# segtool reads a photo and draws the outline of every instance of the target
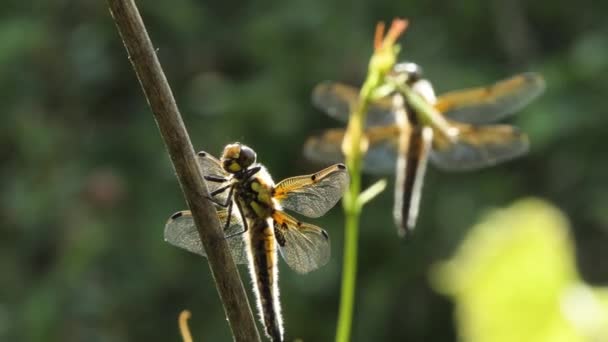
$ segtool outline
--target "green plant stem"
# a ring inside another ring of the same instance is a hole
[[[351,180],[348,192],[345,195],[343,203],[345,215],[345,237],[343,259],[343,267],[340,306],[336,339],[337,342],[349,342],[350,338],[354,308],[357,269],[359,224],[361,210],[361,206],[358,200],[361,190],[361,172],[362,154],[360,148],[363,132],[363,126],[367,109],[368,101],[366,96],[360,96],[360,103],[349,123],[349,139],[348,144],[350,148],[349,152],[346,157],[346,162],[350,172],[350,176]]]
[[[354,304],[356,279],[357,274],[358,246],[358,233],[359,213],[346,216],[346,229],[345,234],[343,270],[342,279],[340,309],[336,341],[343,342],[349,341],[351,329]]]
[[[374,185],[369,193],[361,199],[361,177],[364,149],[368,145],[363,145],[364,139],[364,127],[368,107],[373,98],[374,92],[385,83],[385,77],[394,65],[399,49],[394,43],[397,38],[407,27],[407,21],[396,19],[386,37],[375,42],[375,50],[370,60],[367,77],[360,91],[358,104],[351,113],[343,143],[342,148],[350,176],[349,190],[345,193],[343,200],[343,206],[345,214],[345,232],[344,253],[340,308],[336,336],[336,342],[349,342],[350,339],[354,306],[357,271],[358,240],[360,216],[363,205],[381,191],[382,185]],[[384,25],[378,25],[376,33],[376,39],[382,38]]]

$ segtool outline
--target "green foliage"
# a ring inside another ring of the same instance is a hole
[[[473,227],[450,260],[437,265],[432,273],[433,286],[439,291],[453,298],[456,304],[456,317],[460,336],[463,341],[556,341],[600,341],[608,339],[608,304],[605,300],[606,288],[595,289],[580,280],[576,267],[574,249],[568,222],[559,210],[544,201],[536,199],[525,199],[517,202],[511,207],[490,213],[483,221]]]

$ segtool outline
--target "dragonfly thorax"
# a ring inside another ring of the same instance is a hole
[[[429,103],[434,105],[437,101],[437,100],[432,84],[426,79],[419,79],[411,85],[412,89],[425,99]]]
[[[275,209],[275,203],[272,197],[273,195],[274,183],[265,168],[261,167],[261,169],[252,177],[239,183],[235,189],[235,199],[240,202],[241,208],[243,208],[245,217],[249,219],[268,218],[270,217]]]
[[[408,85],[414,83],[421,79],[423,73],[422,69],[418,64],[411,62],[400,62],[402,63],[395,64],[393,68],[392,72],[397,75],[402,75],[406,76]]]

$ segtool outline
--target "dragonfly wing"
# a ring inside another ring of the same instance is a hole
[[[205,176],[212,175],[220,177],[226,176],[227,174],[223,169],[220,161],[216,158],[210,154],[204,151],[197,152],[198,161],[202,171]]]
[[[524,73],[496,83],[486,87],[473,88],[449,92],[442,95],[438,98],[435,107],[447,117],[456,121],[475,124],[485,124],[497,121],[519,110],[528,104],[545,90],[545,83],[543,77],[536,73]]]
[[[282,181],[275,186],[273,198],[277,200],[282,207],[310,217],[319,217],[323,215],[336,204],[343,194],[349,182],[349,176],[345,166],[342,164],[336,164],[314,174],[288,178]]]
[[[316,86],[313,91],[312,102],[316,107],[325,112],[331,117],[344,122],[348,122],[350,114],[353,109],[357,105],[359,97],[359,90],[351,86],[339,83],[326,81]],[[366,127],[386,125],[396,122],[392,110],[392,105],[390,97],[386,97],[378,100],[368,106],[368,110],[366,118]]]
[[[525,154],[529,149],[529,143],[527,135],[521,132],[515,127],[508,125],[475,126],[460,124],[458,128],[460,132],[456,142],[452,144],[439,139],[435,139],[434,149],[431,153],[431,162],[441,169],[452,171],[465,171],[478,169],[503,162]]]
[[[398,131],[396,126],[382,126],[372,127],[365,131],[369,144],[368,149],[364,157],[363,169],[364,173],[382,175],[391,174],[394,170],[397,152]],[[321,135],[309,137],[304,146],[304,155],[309,159],[321,163],[327,163],[344,162],[344,157],[341,150],[341,146],[345,131],[342,129],[331,129],[326,131]]]
[[[363,171],[370,174],[384,175],[391,174],[394,172],[398,154],[399,154],[399,141],[401,134],[401,129],[396,125],[370,127],[364,132],[368,142],[368,148],[364,156]]]
[[[287,264],[298,273],[307,273],[316,269],[326,264],[329,260],[331,252],[329,237],[326,231],[316,226],[301,222],[283,212],[276,211],[273,215],[275,237],[278,243],[280,252]]]
[[[317,85],[313,90],[312,99],[313,104],[319,109],[322,110],[331,117],[344,122],[348,121],[351,109],[358,102],[358,94],[357,89],[343,84],[327,81]]]
[[[207,256],[201,241],[191,213],[190,211],[180,211],[171,216],[165,227],[164,234],[165,241],[172,245],[205,257]],[[227,242],[232,253],[234,260],[237,264],[247,264],[246,246],[241,233],[228,238]],[[243,224],[238,216],[238,212],[233,212],[230,220],[230,224],[225,232],[227,236],[243,231]],[[227,210],[217,210],[219,221],[223,227],[228,219],[228,215]]]
[[[346,130],[337,128],[338,129],[330,129],[325,131],[319,135],[310,136],[306,141],[304,145],[303,152],[304,156],[308,159],[318,163],[327,164],[335,163],[344,161],[344,157],[341,148],[342,141]]]

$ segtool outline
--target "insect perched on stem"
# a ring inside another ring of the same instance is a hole
[[[392,74],[387,76],[387,87],[391,92],[371,105],[367,113],[365,137],[368,146],[364,160],[363,170],[368,173],[385,174],[395,172],[396,178],[394,208],[393,212],[399,235],[404,236],[415,228],[424,176],[428,159],[440,169],[451,171],[467,171],[494,165],[524,154],[528,151],[529,145],[527,136],[511,125],[499,124],[490,124],[506,117],[522,108],[543,92],[545,85],[543,78],[535,73],[523,73],[485,87],[466,89],[449,92],[436,98],[431,83],[423,78],[421,68],[413,63],[395,64]],[[313,90],[313,103],[330,116],[346,122],[350,113],[358,102],[358,89],[339,83],[324,82]],[[305,144],[304,153],[308,158],[321,162],[335,162],[343,159],[341,145],[345,133],[343,129],[331,129],[318,136],[310,137]]]
[[[250,274],[254,284],[254,291],[261,320],[265,327],[267,335],[274,341],[283,341],[283,326],[278,288],[277,249],[290,267],[300,273],[307,273],[326,264],[330,256],[329,236],[326,231],[314,225],[301,222],[282,210],[289,209],[309,217],[320,217],[335,205],[341,197],[349,182],[348,172],[343,164],[336,164],[314,174],[289,178],[275,184],[264,166],[256,163],[256,153],[250,148],[239,143],[226,145],[220,161],[205,152],[199,152],[198,156],[201,168],[209,186],[210,198],[218,207],[218,216],[224,227],[225,235],[236,263],[249,265]],[[171,216],[165,227],[165,240],[171,244],[202,256],[206,256],[190,211],[181,211]]]

